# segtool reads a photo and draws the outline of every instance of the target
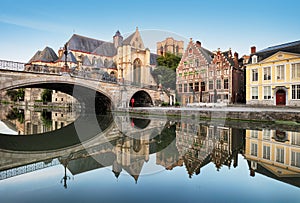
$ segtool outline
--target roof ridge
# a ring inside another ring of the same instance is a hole
[[[69,41],[71,40],[73,36],[81,37],[82,38],[94,40],[103,42],[107,42],[106,41],[97,39],[95,38],[85,36],[77,34],[73,34]]]

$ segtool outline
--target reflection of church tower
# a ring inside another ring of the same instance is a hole
[[[112,170],[116,177],[118,178],[123,169],[130,175],[134,178],[134,179],[136,183],[138,179],[142,169],[145,162],[149,160],[149,140],[147,139],[137,139],[126,137],[122,138],[120,142],[116,145],[114,150],[116,155],[116,159],[113,164],[113,168]]]
[[[120,164],[115,160],[113,163],[112,170],[113,174],[114,173],[116,178],[118,178],[122,170],[122,168]]]

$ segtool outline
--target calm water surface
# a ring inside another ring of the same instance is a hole
[[[2,111],[1,120],[8,128],[1,127],[0,148],[1,159],[0,166],[0,188],[1,202],[284,202],[298,202],[300,195],[300,134],[295,126],[283,126],[279,130],[278,126],[258,125],[243,123],[232,123],[203,121],[195,119],[191,120],[183,120],[151,117],[139,118],[128,115],[112,115],[98,116],[86,114],[74,115],[74,112],[41,111],[37,113],[31,110],[8,108],[1,107]],[[16,116],[10,116],[10,110],[15,111]],[[45,119],[37,119],[38,114]]]

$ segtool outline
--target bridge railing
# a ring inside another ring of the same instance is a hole
[[[30,164],[23,166],[19,166],[19,167],[6,170],[0,172],[0,180],[2,180],[16,176],[31,172],[42,169],[57,165],[61,164],[57,158],[55,159],[51,160],[50,159],[48,163],[43,162],[39,162]]]
[[[39,65],[35,64],[31,64],[31,65],[23,63],[3,60],[0,60],[0,70],[7,70],[24,72],[40,74],[56,75],[63,76],[67,76],[89,80],[97,81],[101,82],[119,84],[119,85],[128,86],[132,86],[140,88],[148,89],[153,90],[158,90],[158,86],[149,84],[134,82],[135,81],[123,80],[117,80],[116,76],[110,75],[106,72],[100,70],[96,71],[72,71],[69,73],[65,72],[61,72],[61,67],[55,66]]]
[[[10,61],[4,60],[0,60],[0,69],[5,70],[11,70],[20,71],[24,71],[25,67],[25,63]]]
[[[121,80],[117,82],[119,83],[118,84],[126,86],[132,86],[141,88],[145,89],[156,90],[156,91],[158,90],[158,86],[150,84],[141,83],[133,81],[125,80]]]

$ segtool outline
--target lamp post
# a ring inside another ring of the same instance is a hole
[[[64,48],[65,62],[63,70],[63,72],[68,72],[69,67],[68,69],[67,59],[68,53],[68,48],[67,50],[68,43],[65,43]]]

